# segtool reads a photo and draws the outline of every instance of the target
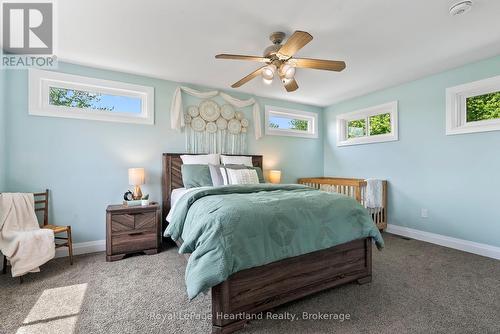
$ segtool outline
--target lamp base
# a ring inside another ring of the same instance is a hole
[[[142,192],[140,186],[136,185],[134,189],[134,191],[133,196],[134,200],[138,200],[142,199]]]

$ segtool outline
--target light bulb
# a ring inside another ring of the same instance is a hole
[[[263,78],[268,80],[272,80],[274,76],[276,70],[276,66],[272,64],[267,66],[262,70],[262,76]]]
[[[264,83],[264,84],[268,85],[272,84],[273,79],[267,79],[263,77],[262,79]]]
[[[283,64],[280,69],[281,75],[288,79],[292,79],[294,77],[295,73],[295,67],[288,64]]]

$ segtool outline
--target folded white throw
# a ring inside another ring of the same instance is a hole
[[[46,229],[40,229],[35,213],[34,206],[34,198],[33,194],[18,193],[4,193],[0,195],[0,250],[7,258],[10,262],[12,275],[14,277],[23,275],[29,272],[39,271],[38,267],[53,258],[55,254],[54,234],[52,230]]]
[[[382,208],[382,180],[376,179],[366,179],[367,183],[365,193],[364,203],[366,208]]]

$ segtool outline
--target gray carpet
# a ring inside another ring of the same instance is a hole
[[[253,320],[242,333],[467,333],[500,333],[500,261],[486,258],[414,240],[406,240],[386,234],[386,248],[381,252],[374,250],[373,282],[365,285],[348,284],[287,305],[275,310],[276,315],[310,313],[349,314],[350,320],[270,320]],[[76,257],[74,266],[70,266],[65,258],[53,260],[43,266],[41,273],[28,275],[22,285],[10,276],[0,274],[0,333],[193,333],[210,333],[210,321],[204,318],[210,311],[210,297],[206,294],[189,303],[186,297],[183,277],[186,260],[171,249],[156,255],[133,257],[107,264],[103,252]],[[199,319],[190,319],[191,313]]]

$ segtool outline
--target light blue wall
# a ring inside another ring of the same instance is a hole
[[[150,193],[152,200],[161,201],[161,153],[166,152],[185,152],[184,134],[171,130],[169,112],[173,91],[179,84],[174,82],[68,64],[59,64],[61,72],[151,86],[155,88],[155,126],[30,116],[28,110],[27,71],[12,71],[9,76],[5,91],[8,95],[7,108],[9,115],[7,127],[8,148],[7,153],[7,188],[11,191],[36,191],[49,187],[52,191],[51,217],[54,223],[73,225],[75,242],[98,240],[105,238],[105,209],[108,204],[121,202],[123,193],[128,189],[127,168],[137,166],[147,168],[147,183],[143,188],[143,193]],[[299,177],[323,174],[322,136],[317,139],[310,139],[287,137],[265,137],[258,141],[253,138],[253,127],[248,136],[249,153],[264,155],[264,168],[282,168],[284,182],[293,182]],[[263,108],[265,104],[287,107],[320,113],[321,123],[321,108],[262,98],[257,98]],[[199,103],[197,99],[187,98],[184,104]],[[246,115],[251,120],[251,108],[244,108]],[[232,94],[240,98],[249,98],[250,96]]]
[[[493,76],[500,75],[500,57],[496,57],[395,87],[343,102],[326,108],[324,115],[324,172],[326,176],[373,177],[389,180],[389,223],[397,225],[496,246],[500,246],[500,131],[450,136],[445,136],[445,88]],[[341,147],[336,147],[336,115],[394,100],[399,100],[399,141],[393,142]],[[421,219],[420,208],[428,208],[429,219]]]

